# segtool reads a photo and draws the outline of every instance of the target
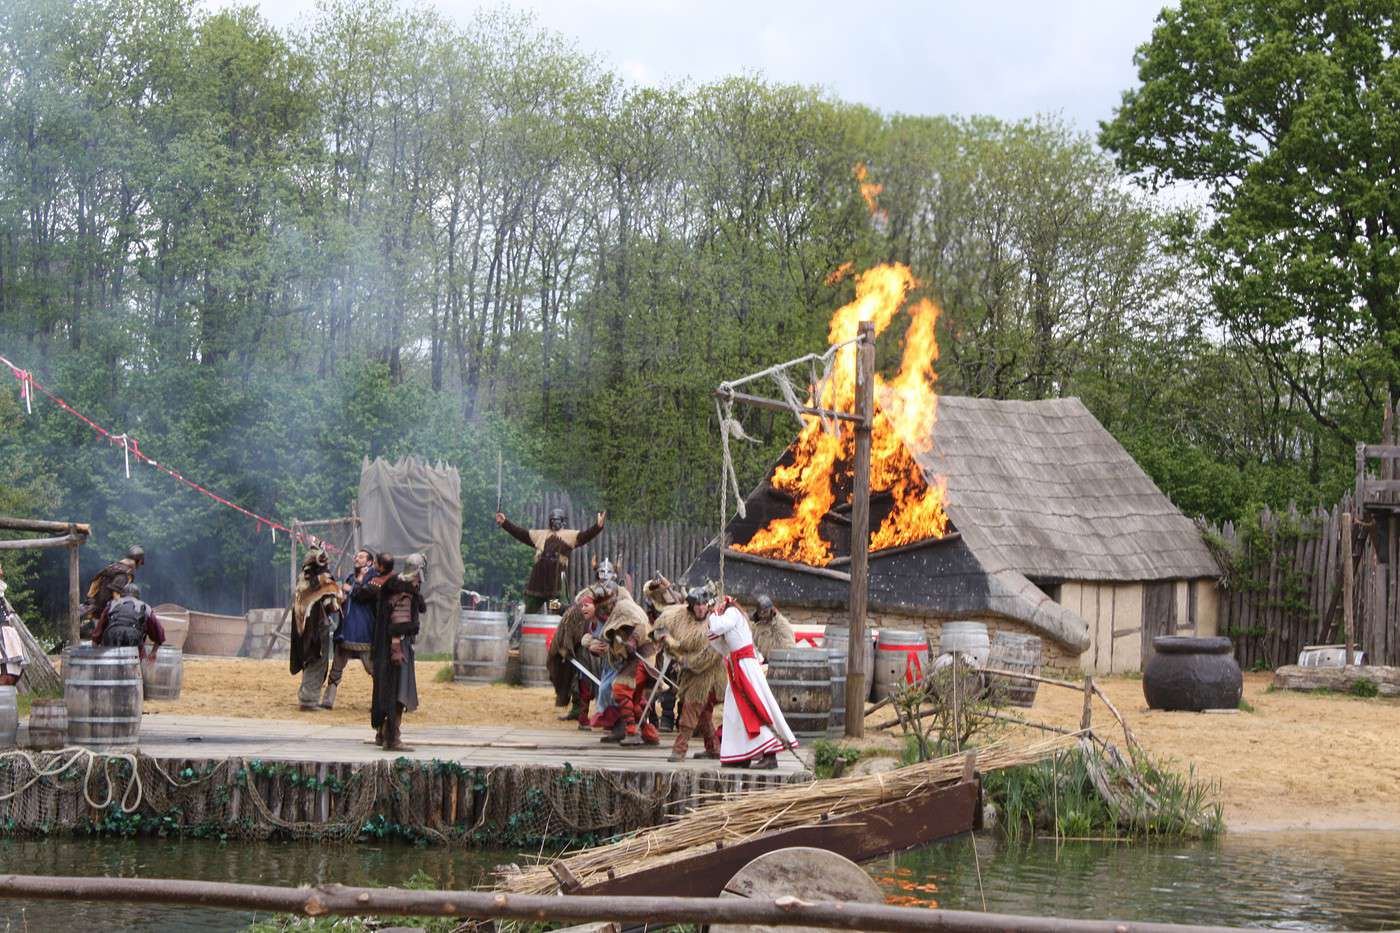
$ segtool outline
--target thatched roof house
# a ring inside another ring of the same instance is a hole
[[[927,476],[943,476],[947,486],[946,508],[954,534],[904,549],[871,555],[870,602],[874,625],[925,626],[933,637],[944,619],[983,619],[991,626],[1041,634],[1055,663],[1102,672],[1139,670],[1154,635],[1176,632],[1215,632],[1215,580],[1219,571],[1194,523],[1178,510],[1077,398],[1029,402],[943,397],[939,402],[934,451],[918,459]],[[792,565],[726,558],[726,589],[743,600],[767,591],[798,618],[838,621],[847,603],[847,587],[836,578]],[[747,498],[748,517],[730,523],[730,540],[741,543],[787,507],[765,482]],[[691,567],[688,580],[715,577],[719,554],[713,543]],[[822,527],[843,554],[839,523]],[[872,504],[872,528],[883,515]]]

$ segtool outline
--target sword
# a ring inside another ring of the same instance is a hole
[[[668,654],[664,659],[660,670],[656,671],[642,659],[638,658],[646,669],[656,677],[656,683],[648,699],[643,713],[639,721],[639,728],[646,723],[654,707],[657,695],[664,683],[669,683],[664,676],[671,660]]]
[[[599,678],[594,675],[588,668],[583,665],[575,658],[570,658],[571,663],[578,669],[578,671],[590,679],[596,686],[601,686]]]
[[[496,513],[500,513],[502,505],[503,483],[503,472],[502,451],[498,447],[497,470],[496,505]]]
[[[647,662],[644,658],[638,655],[638,659],[648,674],[658,681],[658,688],[662,682],[674,688],[678,685],[665,677],[665,671],[669,665],[671,659],[669,655],[666,656],[660,671]]]

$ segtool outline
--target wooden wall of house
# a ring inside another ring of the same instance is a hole
[[[1087,673],[1114,674],[1141,671],[1152,655],[1152,638],[1163,635],[1213,635],[1218,632],[1219,600],[1217,587],[1212,580],[1173,580],[1142,583],[1110,583],[1066,582],[1060,586],[1059,602],[1085,620],[1089,627],[1091,645],[1080,657],[1080,668]]]

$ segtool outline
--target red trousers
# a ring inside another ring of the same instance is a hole
[[[613,683],[613,705],[594,719],[593,724],[609,728],[621,725],[629,736],[639,732],[639,723],[647,701],[652,681],[644,666],[638,662],[634,687],[629,687]],[[660,737],[654,724],[648,720],[640,729],[643,740],[649,744],[657,744]]]

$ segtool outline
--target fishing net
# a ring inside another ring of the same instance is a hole
[[[237,757],[225,759],[155,759],[138,753],[104,754],[70,747],[52,752],[9,751],[0,755],[0,831],[41,833],[80,831],[129,835],[152,832],[259,840],[282,838],[322,841],[394,838],[415,841],[515,846],[591,844],[659,824],[696,806],[700,800],[781,784],[783,776],[690,772],[625,772],[526,765],[475,767],[439,760],[386,759],[358,764],[274,761]]]

